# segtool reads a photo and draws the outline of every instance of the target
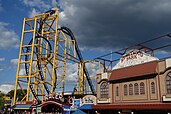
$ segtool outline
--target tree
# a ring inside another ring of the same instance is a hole
[[[24,90],[18,89],[16,93],[17,93],[18,102],[19,100],[20,102],[25,95],[26,95],[27,91],[25,88]],[[14,95],[14,90],[10,90],[12,91],[8,92],[6,96],[10,97],[11,99]]]
[[[3,109],[4,105],[4,101],[3,96],[5,96],[5,94],[0,92],[0,110]]]

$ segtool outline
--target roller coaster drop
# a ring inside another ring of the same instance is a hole
[[[84,61],[82,57],[75,38],[72,32],[69,28],[65,27],[58,28],[58,9],[54,9],[46,12],[42,14],[39,14],[32,18],[24,18],[20,47],[18,62],[18,66],[16,74],[16,82],[14,92],[14,99],[13,104],[19,101],[38,101],[45,102],[45,95],[49,95],[56,91],[62,92],[63,95],[65,90],[65,85],[66,71],[67,61],[71,61],[73,63],[80,63]],[[92,94],[95,94],[95,91],[87,70],[82,64],[82,69],[84,73],[80,82],[83,81],[84,74],[86,78],[90,88]],[[27,87],[27,93],[22,92],[24,96],[21,100],[17,98],[17,88],[22,90]],[[84,93],[84,83],[80,87],[81,93]],[[71,37],[69,38],[66,37]]]

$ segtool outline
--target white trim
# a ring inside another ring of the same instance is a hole
[[[148,54],[143,51],[135,49],[131,50],[127,52],[123,55],[122,56],[118,62],[112,69],[113,70],[127,67],[141,64],[154,61],[158,61],[159,59],[150,55],[151,54]]]
[[[98,98],[97,103],[110,103],[110,98],[109,98],[105,100],[99,100]]]
[[[163,98],[163,101],[171,101],[171,98],[166,98],[166,96],[161,97]]]
[[[166,64],[166,68],[170,67],[171,65],[171,58],[167,58],[169,59],[165,59]]]
[[[101,79],[108,79],[107,73],[102,73]]]

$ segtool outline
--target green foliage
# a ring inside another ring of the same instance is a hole
[[[0,92],[0,108],[1,110],[4,106],[4,101],[3,96],[5,96],[5,94]]]
[[[7,96],[9,96],[7,97],[13,98],[14,94],[14,90],[11,90],[11,91],[6,94],[5,94],[1,92],[0,93],[0,110],[4,108],[4,98],[2,97]],[[23,97],[24,97],[27,92],[27,90],[25,89],[23,90],[19,89],[21,90],[17,90],[17,95],[18,101],[21,101]]]
[[[18,101],[21,101],[23,97],[24,97],[27,92],[27,90],[25,88],[24,90],[18,89],[17,91],[17,95]],[[14,95],[14,90],[10,90],[12,91],[8,92],[6,96],[10,97],[11,99]]]
[[[14,90],[12,90],[5,95],[11,98],[14,96]]]

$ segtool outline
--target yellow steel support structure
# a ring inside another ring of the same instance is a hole
[[[84,73],[83,67],[86,67],[87,64],[90,64],[88,65],[93,67],[94,64],[95,66],[95,68],[88,69],[92,71],[90,72],[94,71],[96,73],[94,73],[95,75],[90,76],[90,78],[94,84],[95,87],[96,79],[96,74],[98,74],[102,73],[103,67],[103,65],[98,61],[90,60],[86,60],[82,62],[79,62],[78,65],[78,75],[77,80],[78,78],[76,85],[77,92],[76,90],[75,93],[76,94],[91,94],[89,85],[85,85],[87,84],[86,80],[87,81],[85,76]]]
[[[80,54],[78,50],[78,45],[76,45],[76,42],[72,36],[71,32],[67,29],[58,28],[58,20],[59,16],[58,9],[54,9],[41,14],[36,15],[32,18],[24,18],[21,39],[20,48],[18,60],[18,65],[16,75],[16,80],[15,84],[14,93],[13,106],[18,102],[23,101],[38,101],[45,102],[45,95],[51,94],[55,91],[64,93],[68,86],[72,92],[72,88],[66,80],[66,76],[71,74],[67,72],[67,65],[74,64],[78,63],[78,74],[76,74],[78,78],[77,85],[76,90],[77,88],[76,94],[84,94],[86,89],[85,86],[85,76],[84,69],[86,61],[81,61],[79,54]],[[17,96],[17,92],[18,88],[22,90],[23,98]],[[65,86],[67,82],[67,87]],[[75,82],[74,84],[73,86],[75,86]]]
[[[78,62],[78,80],[76,86],[76,87],[78,91],[75,92],[75,94],[84,94],[84,88],[85,90],[84,86],[85,87],[84,83],[85,85],[84,81],[85,83],[84,78],[84,73],[83,68],[85,65],[85,63],[84,62],[80,62],[79,64]]]
[[[46,93],[47,94],[49,94],[55,91],[58,91],[64,93],[65,89],[66,70],[67,62],[68,61],[75,63],[79,61],[77,58],[75,50],[75,44],[73,40],[66,38],[68,37],[63,31],[58,28],[58,15],[59,17],[58,9],[54,9],[54,10],[46,12],[42,14],[37,15],[32,18],[24,18],[21,39],[20,48],[18,61],[18,65],[16,75],[16,79],[14,93],[14,97],[13,104],[16,104],[16,102],[23,101],[31,101],[38,100],[44,102]],[[26,89],[27,91],[25,94],[23,90],[23,93],[24,97],[20,99],[17,95],[17,90],[20,89]]]

